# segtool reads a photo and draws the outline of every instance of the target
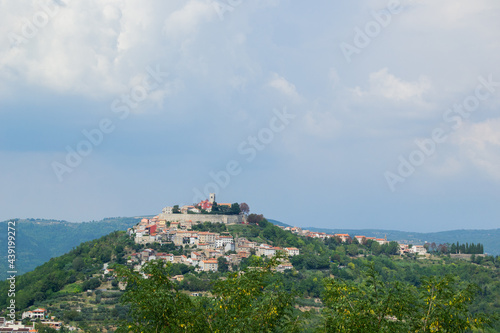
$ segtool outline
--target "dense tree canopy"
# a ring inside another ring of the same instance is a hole
[[[429,277],[422,279],[420,289],[410,284],[398,281],[390,282],[384,282],[372,264],[366,274],[365,278],[359,283],[350,282],[337,279],[326,279],[323,300],[326,307],[324,311],[326,332],[458,332],[465,332],[471,329],[482,329],[489,326],[493,320],[484,315],[472,313],[470,307],[478,291],[477,286],[472,284],[460,285],[458,279],[449,275],[444,277]]]
[[[212,292],[214,297],[191,298],[180,292],[171,280],[168,271],[168,265],[161,261],[154,261],[145,265],[142,272],[147,278],[143,277],[142,273],[132,271],[124,267],[119,269],[120,276],[127,284],[127,290],[123,297],[123,302],[130,305],[130,311],[128,319],[120,326],[120,332],[277,332],[292,332],[298,329],[298,323],[292,318],[294,299],[294,295],[285,291],[279,279],[274,279],[276,273],[271,269],[277,265],[276,258],[266,263],[256,257],[252,267],[241,273],[230,273],[225,280],[216,283]]]

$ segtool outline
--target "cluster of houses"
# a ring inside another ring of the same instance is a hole
[[[180,263],[195,267],[200,271],[218,271],[218,257],[224,257],[229,265],[238,265],[242,259],[248,257],[253,254],[271,257],[280,252],[288,257],[300,254],[299,249],[293,247],[289,248],[276,247],[263,243],[252,242],[245,238],[234,239],[229,233],[220,233],[192,230],[193,221],[169,222],[155,217],[151,219],[144,218],[135,226],[128,230],[129,235],[133,236],[136,243],[142,244],[151,243],[172,243],[177,246],[189,246],[192,250],[189,257],[182,255],[176,255],[156,251],[148,248],[136,253],[132,253],[127,263],[139,269],[144,263],[154,259],[159,259],[174,263]],[[287,261],[277,268],[281,270],[294,268]]]
[[[376,242],[382,245],[390,243],[388,242],[387,237],[383,238],[369,237],[362,235],[357,235],[353,238],[348,234],[329,234],[321,232],[313,232],[308,230],[304,230],[298,227],[290,227],[278,226],[284,230],[289,231],[295,234],[307,237],[324,239],[331,238],[337,238],[340,242],[345,243],[349,243],[356,239],[358,243],[364,245],[367,241],[371,240]],[[425,255],[427,252],[426,248],[422,245],[415,245],[411,246],[407,244],[398,243],[399,247],[399,254],[411,253],[419,255]]]
[[[4,317],[0,317],[0,332],[6,332],[10,333],[17,332],[38,332],[34,327],[34,323],[33,326],[26,326],[24,325],[20,322],[10,321],[5,319],[7,318]]]
[[[23,312],[22,317],[23,320],[27,318],[34,322],[36,321],[44,324],[47,326],[56,330],[60,330],[62,326],[62,322],[54,321],[54,317],[48,318],[48,314],[46,309],[40,308],[36,308],[38,309]],[[39,332],[35,327],[35,322],[31,325],[25,325],[21,322],[11,321],[7,321],[5,317],[0,317],[0,332],[10,333],[21,332]],[[77,329],[73,327],[68,328],[72,331]]]

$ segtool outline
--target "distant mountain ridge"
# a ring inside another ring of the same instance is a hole
[[[485,253],[492,255],[500,255],[500,229],[474,230],[455,230],[436,232],[424,233],[376,229],[334,229],[310,227],[300,227],[304,229],[317,232],[323,232],[331,234],[340,233],[347,233],[352,236],[357,235],[363,235],[369,237],[383,238],[387,235],[386,239],[405,243],[418,245],[426,242],[439,244],[444,243],[456,243],[457,241],[461,243],[480,243],[484,245]],[[272,219],[268,219],[268,221],[281,226],[291,226],[285,223]]]

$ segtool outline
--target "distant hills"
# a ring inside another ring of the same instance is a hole
[[[438,232],[424,233],[410,232],[391,230],[369,229],[333,229],[309,227],[300,227],[304,229],[317,232],[323,232],[331,234],[338,233],[347,233],[352,236],[357,235],[363,235],[369,237],[383,238],[387,235],[387,239],[404,243],[413,244],[423,244],[426,242],[439,244],[444,243],[474,243],[480,243],[484,245],[485,253],[492,255],[500,255],[500,229],[476,230],[454,230]],[[273,223],[282,226],[290,226],[282,222],[270,219],[267,220]]]
[[[50,258],[59,256],[69,251],[81,243],[101,237],[117,230],[124,230],[137,224],[139,218],[131,217],[120,217],[116,218],[107,218],[103,220],[94,222],[73,223],[65,221],[34,219],[20,219],[16,224],[16,267],[19,275],[32,270],[38,266],[48,261]],[[0,280],[7,279],[7,237],[0,237]],[[0,230],[2,230],[2,234],[7,234],[7,221],[0,222]]]

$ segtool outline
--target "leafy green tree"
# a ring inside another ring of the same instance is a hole
[[[399,332],[408,331],[411,312],[408,305],[412,300],[413,293],[404,285],[398,283],[391,285],[382,283],[373,267],[367,272],[367,278],[360,284],[333,279],[326,280],[323,302],[326,308],[323,313],[325,318],[325,331],[330,332]]]
[[[79,256],[80,257],[77,257],[73,260],[72,265],[73,269],[77,271],[80,271],[84,268],[85,264],[83,258]]]
[[[68,310],[70,311],[65,311],[63,315],[64,320],[69,321],[67,322],[74,321],[82,319],[81,318],[79,313],[75,310]]]
[[[127,289],[122,298],[122,302],[131,307],[128,318],[119,328],[117,332],[201,332],[295,332],[298,328],[298,320],[292,317],[294,306],[294,295],[283,288],[282,275],[273,271],[274,267],[278,264],[278,259],[274,258],[266,262],[256,257],[252,259],[251,267],[244,272],[230,273],[225,280],[221,280],[216,283],[212,291],[213,297],[201,297],[191,298],[185,294],[178,291],[175,284],[171,282],[168,268],[169,264],[159,261],[153,261],[144,265],[143,272],[136,272],[122,266],[117,269],[118,274],[127,284]]]
[[[170,280],[169,265],[165,265],[162,260],[152,261],[144,265],[142,273],[149,278],[144,278],[140,272],[132,271],[124,267],[117,268],[118,274],[127,284],[127,288],[122,298],[123,303],[130,306],[130,311],[128,315],[128,320],[123,323],[116,332],[175,332],[196,331],[201,332],[206,329],[203,313],[188,296],[178,291],[174,283]]]
[[[272,270],[279,262],[279,258],[275,257],[266,263],[257,257],[252,257],[252,267],[243,272],[230,273],[226,280],[217,282],[213,291],[215,298],[212,302],[213,306],[209,307],[207,321],[211,332],[296,332],[299,328],[298,318],[293,318],[294,295],[286,291],[283,287],[281,274],[276,280],[277,274]]]
[[[240,214],[241,211],[240,206],[238,203],[233,203],[231,206],[230,213],[236,215]]]
[[[375,241],[371,241],[371,243],[369,247],[373,255],[378,255],[382,252],[382,248],[380,244],[379,243]]]
[[[324,325],[326,332],[464,332],[474,329],[483,329],[491,325],[494,318],[481,314],[473,314],[470,307],[478,288],[471,284],[460,288],[456,278],[450,276],[442,277],[431,277],[423,278],[419,289],[409,284],[397,281],[393,282],[383,282],[379,274],[372,263],[366,273],[366,278],[360,283],[349,282],[338,279],[327,279],[325,283],[325,289],[323,297],[325,308],[323,312],[325,320]]]
[[[92,279],[85,281],[82,286],[82,290],[91,290],[95,289],[99,287],[101,283],[99,279],[97,278],[92,278]]]
[[[229,270],[229,266],[227,261],[226,258],[222,257],[220,257],[217,259],[218,263],[218,271],[222,273],[228,272]]]
[[[399,245],[397,242],[393,241],[392,241],[388,243],[386,249],[385,248],[385,253],[389,255],[394,255],[398,254],[399,250]]]
[[[354,256],[358,254],[358,246],[355,244],[349,244],[351,245],[347,245],[347,253],[349,253],[349,255]]]
[[[482,314],[472,314],[470,310],[470,306],[479,289],[477,285],[468,284],[463,288],[458,287],[458,279],[449,275],[442,277],[424,277],[422,283],[420,290],[420,299],[424,301],[421,305],[420,313],[423,319],[418,324],[418,328],[423,331],[436,332],[465,332],[474,329],[483,329],[492,323],[492,318]]]

